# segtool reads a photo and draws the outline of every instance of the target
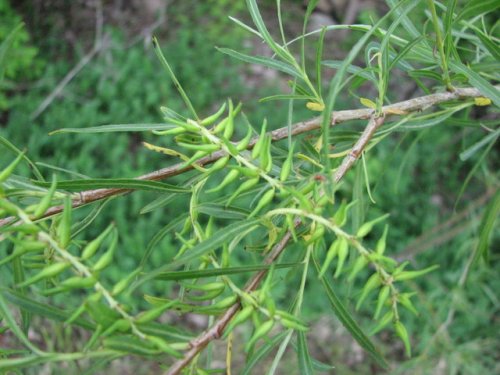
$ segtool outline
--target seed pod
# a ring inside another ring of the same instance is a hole
[[[52,182],[50,187],[47,193],[40,201],[36,207],[34,214],[34,217],[37,218],[41,217],[47,210],[50,206],[53,196],[55,192],[57,183],[56,176],[57,175],[53,175]]]
[[[192,144],[181,142],[179,142],[178,145],[192,151],[200,151],[208,153],[211,153],[219,150],[221,148],[217,145],[213,144]]]
[[[153,130],[152,133],[156,135],[178,135],[186,133],[186,129],[183,127],[178,126],[170,129],[164,130]]]
[[[318,277],[321,278],[323,277],[332,261],[338,253],[340,243],[340,239],[335,239],[337,240],[333,241],[328,250],[324,261]]]
[[[416,293],[403,293],[398,295],[398,303],[399,303],[404,307],[411,312],[416,316],[420,315],[419,314],[417,310],[415,308],[413,304],[410,299],[411,296],[415,294]]]
[[[360,310],[359,309],[363,302],[371,291],[379,286],[381,283],[380,275],[378,273],[374,273],[367,281],[358,300],[356,307],[356,310]]]
[[[16,158],[16,159],[0,172],[0,184],[7,180],[7,179],[12,173],[15,169],[21,160],[24,158],[25,152],[21,152]]]
[[[409,280],[423,275],[433,271],[439,267],[438,265],[434,265],[429,267],[422,270],[412,271],[404,271],[398,274],[394,273],[394,280],[397,281]]]
[[[284,182],[288,178],[293,166],[293,151],[295,147],[296,142],[293,142],[289,150],[288,155],[283,164],[281,169],[280,176],[280,181]]]
[[[32,284],[44,279],[48,278],[53,277],[61,273],[66,269],[70,267],[69,263],[60,262],[49,265],[44,268],[37,274],[19,284],[18,287],[24,287]]]
[[[239,177],[240,173],[237,169],[232,169],[225,177],[223,181],[216,187],[207,191],[207,193],[210,193],[217,192],[221,190]]]
[[[181,353],[180,353],[169,345],[166,341],[159,337],[153,336],[148,336],[150,335],[146,336],[146,339],[155,345],[159,349],[167,354],[172,356],[178,358],[182,357]]]
[[[66,289],[87,288],[93,287],[96,284],[97,280],[93,277],[82,277],[76,276],[67,279],[61,282],[60,286]]]
[[[174,305],[174,304],[178,301],[174,300],[149,310],[141,313],[134,319],[136,323],[147,323],[152,321],[156,319],[161,316],[164,312]]]
[[[65,248],[69,245],[71,237],[71,218],[72,204],[71,200],[68,195],[65,199],[63,213],[59,225],[57,229],[57,233],[61,247]]]
[[[225,289],[226,285],[222,282],[212,282],[210,283],[202,284],[198,284],[182,283],[183,286],[187,289],[191,290],[210,291]]]
[[[388,285],[384,285],[380,290],[377,301],[377,304],[374,317],[377,320],[379,316],[383,306],[387,300],[389,296],[390,292],[390,286]]]
[[[365,223],[359,228],[357,233],[356,236],[360,238],[362,238],[368,234],[369,233],[370,233],[374,225],[381,221],[386,219],[389,215],[390,214],[385,214],[369,222]]]
[[[287,328],[305,332],[308,331],[308,327],[305,325],[301,324],[294,320],[290,320],[286,318],[282,318],[281,320],[281,324],[285,327]]]
[[[315,242],[324,236],[325,231],[325,227],[321,224],[317,224],[316,226],[310,235],[310,236],[307,241],[307,244],[311,244]]]
[[[383,255],[384,252],[386,247],[386,241],[388,230],[388,225],[385,225],[384,230],[384,231],[381,238],[377,241],[376,248],[376,253],[380,255]]]
[[[119,282],[115,284],[113,288],[111,293],[115,296],[118,295],[126,289],[127,287],[138,274],[141,270],[137,269],[125,278],[120,280]]]
[[[222,115],[226,108],[226,103],[224,102],[223,104],[216,113],[213,114],[200,121],[200,124],[204,126],[208,126],[211,125],[217,121],[221,115]]]
[[[107,267],[107,266],[111,264],[115,250],[117,246],[118,240],[118,236],[115,229],[113,236],[113,238],[110,245],[108,249],[98,260],[92,268],[93,271],[96,272],[100,271]]]
[[[383,316],[375,327],[370,331],[370,335],[374,335],[375,334],[381,330],[386,326],[393,320],[394,316],[394,312],[391,310],[390,310]]]
[[[229,206],[233,200],[245,191],[250,189],[253,187],[257,184],[258,184],[260,178],[259,177],[255,177],[255,178],[250,179],[241,184],[238,188],[229,199],[226,204],[226,206]]]
[[[396,333],[400,338],[403,342],[404,344],[407,357],[411,357],[411,346],[408,334],[406,329],[404,325],[398,320],[398,321],[394,322],[394,328]]]
[[[255,308],[251,305],[247,305],[237,313],[233,319],[231,320],[224,333],[224,338],[237,326],[241,324],[249,318],[252,314]]]
[[[365,256],[361,255],[356,260],[350,273],[348,277],[348,281],[352,281],[360,271],[364,268],[365,268],[368,263],[367,258],[366,260]]]
[[[113,224],[110,224],[98,237],[88,243],[85,247],[82,252],[81,259],[85,260],[88,259],[93,256],[100,246],[103,241],[107,236],[114,226]]]
[[[273,319],[272,319],[263,323],[257,328],[256,329],[253,335],[245,347],[245,351],[249,351],[258,340],[267,334],[271,330],[275,323]]]
[[[338,277],[342,271],[343,266],[348,255],[348,250],[349,246],[347,240],[343,237],[341,237],[337,240],[339,241],[338,250],[338,261],[336,271],[334,275],[334,279]]]
[[[234,157],[236,157],[239,153],[235,145],[230,141],[225,138],[220,138],[221,142],[223,143],[227,150],[226,151],[231,155]]]
[[[215,126],[211,132],[214,134],[217,134],[225,130],[226,127],[230,118],[227,117],[222,120]]]
[[[207,173],[212,173],[222,169],[225,167],[229,160],[229,156],[224,156],[215,162],[207,171]]]
[[[233,104],[231,100],[229,100],[229,110],[228,119],[224,132],[223,136],[228,140],[230,140],[234,132],[234,113]]]
[[[240,140],[236,146],[237,151],[242,151],[246,149],[252,137],[253,132],[251,126],[248,126],[248,129],[246,134],[244,138]]]
[[[249,216],[249,218],[255,216],[260,210],[268,205],[272,200],[275,194],[275,190],[273,187],[272,189],[263,194],[255,208]]]
[[[271,138],[270,136],[266,134],[263,141],[262,147],[260,153],[260,161],[261,169],[265,171],[266,173],[269,172],[272,166],[272,158],[270,146],[271,146]]]
[[[261,128],[261,132],[259,138],[255,144],[252,151],[252,157],[253,159],[257,159],[257,158],[260,154],[264,145],[267,125],[267,119],[264,119],[264,121]]]
[[[109,326],[109,328],[104,331],[101,336],[105,337],[117,331],[120,332],[125,332],[129,330],[131,326],[131,322],[129,320],[125,319],[119,319]]]

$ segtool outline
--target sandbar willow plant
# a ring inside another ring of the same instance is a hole
[[[236,25],[268,45],[274,57],[253,56],[221,47],[219,51],[237,59],[274,69],[290,77],[290,92],[267,97],[262,100],[287,100],[321,115],[293,125],[293,109],[287,126],[270,131],[271,114],[257,126],[250,124],[243,111],[245,106],[228,98],[212,116],[200,117],[154,38],[153,47],[185,104],[188,115],[163,106],[164,124],[114,125],[82,129],[63,128],[56,133],[91,133],[125,131],[149,131],[157,135],[157,142],[143,144],[147,149],[180,159],[180,163],[135,179],[46,180],[23,151],[3,139],[1,143],[19,156],[0,173],[0,239],[7,249],[0,261],[3,271],[0,304],[3,333],[8,331],[18,339],[20,348],[1,349],[0,370],[12,370],[63,361],[84,363],[89,374],[117,358],[131,354],[161,363],[167,374],[231,373],[233,329],[248,322],[253,329],[243,347],[249,359],[241,373],[250,374],[256,363],[278,347],[268,373],[274,373],[288,346],[295,346],[301,375],[332,369],[311,357],[306,342],[308,323],[300,313],[305,302],[304,292],[308,283],[321,287],[337,318],[381,367],[389,366],[369,336],[388,328],[403,342],[407,356],[411,356],[411,339],[404,322],[405,313],[419,314],[412,298],[414,292],[408,282],[436,269],[435,265],[415,270],[406,262],[398,263],[390,254],[391,245],[386,243],[390,220],[387,214],[366,221],[355,212],[357,201],[342,199],[342,180],[358,160],[367,181],[366,159],[368,151],[394,132],[407,132],[441,124],[456,113],[467,111],[476,106],[500,107],[500,95],[494,83],[500,78],[498,41],[483,20],[493,8],[483,5],[489,1],[468,1],[461,9],[455,1],[388,1],[390,11],[374,24],[336,25],[307,33],[307,23],[317,1],[309,2],[301,36],[287,41],[281,21],[280,1],[276,1],[281,41],[276,40],[265,25],[255,0],[247,0],[253,27],[233,18]],[[135,271],[112,286],[102,276],[123,246],[113,222],[95,239],[84,235],[104,206],[99,204],[87,217],[75,223],[71,212],[79,206],[137,190],[153,190],[162,195],[144,210],[160,209],[181,195],[191,196],[184,212],[175,217],[151,241]],[[48,344],[31,340],[27,334],[35,315],[71,329],[88,332],[82,346],[66,352],[47,350]],[[371,332],[364,332],[334,290],[338,279],[363,281],[357,295],[356,310],[371,298],[373,322]],[[326,33],[348,28],[361,35],[343,61],[323,61]],[[157,320],[168,312],[209,315],[209,328],[195,337],[192,332]],[[428,95],[390,104],[392,75],[395,70],[414,81]],[[472,254],[473,260],[487,256],[488,239],[500,206],[498,193],[484,216],[479,244]],[[178,245],[175,255],[164,255],[163,266],[150,270],[147,261],[165,234],[174,233]],[[141,311],[130,296],[140,297],[139,288],[151,283],[180,285],[173,295],[144,295],[149,307]],[[364,91],[360,85],[371,85],[378,94],[372,99],[359,95],[363,109],[336,111],[340,96]],[[222,338],[227,342],[226,369],[211,369],[209,343]],[[488,135],[461,155],[464,159],[481,150],[490,150],[499,133],[498,121],[489,123]],[[366,120],[365,130],[347,138],[338,137],[330,128],[352,120]],[[30,163],[35,176],[31,183],[13,174],[20,162]],[[272,291],[280,281],[296,293],[287,305]],[[307,39],[319,36],[314,66],[306,64]],[[54,307],[53,298],[69,294],[77,297],[78,305]],[[189,171],[193,171],[182,185],[173,185],[157,181]],[[413,24],[409,13],[417,12],[426,19],[424,29]],[[336,72],[326,88],[322,76],[326,68]],[[174,139],[174,149],[160,146],[164,138]],[[480,122],[471,118],[466,125],[484,131]],[[376,226],[381,234],[375,241],[366,240]],[[353,65],[364,51],[365,67]],[[297,135],[310,131],[315,137],[301,139]],[[256,272],[245,284],[240,280],[250,272]],[[363,177],[355,183],[364,186]]]

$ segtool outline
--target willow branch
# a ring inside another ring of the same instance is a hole
[[[397,113],[409,113],[417,111],[421,111],[438,104],[458,99],[473,98],[483,96],[477,88],[457,88],[452,92],[446,92],[433,94],[404,101],[383,107],[381,112],[389,116],[401,116]],[[71,202],[74,208],[78,207],[113,196],[130,192],[131,190],[113,188],[115,189],[100,189],[88,190],[75,194],[76,198]],[[359,109],[336,111],[332,113],[331,125],[333,126],[348,121],[364,119],[370,119],[374,113],[373,109],[366,108]],[[186,172],[194,168],[191,166],[185,166],[184,163],[179,163],[172,166],[157,170],[139,177],[136,179],[154,181],[163,180]],[[291,126],[291,135],[293,136],[319,129],[321,126],[321,117],[317,117],[306,121],[299,122]],[[226,155],[223,151],[219,151],[198,160],[197,164],[203,166],[214,162]],[[278,141],[287,138],[289,134],[289,127],[282,127],[269,133],[273,141]],[[51,216],[62,212],[64,206],[54,206],[49,208],[43,217]],[[11,223],[14,219],[10,217],[0,220],[0,227],[7,224]],[[248,149],[253,148],[259,137],[255,137],[249,142]],[[500,85],[495,87],[500,90]]]
[[[385,116],[378,117],[374,114],[370,119],[367,125],[358,140],[353,147],[347,156],[343,160],[341,164],[336,171],[334,177],[334,182],[339,182],[350,168],[352,167],[363,151],[375,132],[384,122]]]
[[[470,97],[481,96],[477,89],[459,89],[461,92],[435,94],[406,101],[384,107],[382,116],[376,116],[373,110],[369,109],[350,110],[333,112],[332,125],[355,119],[369,119],[367,126],[347,157],[343,160],[334,177],[336,182],[340,181],[345,175],[348,170],[356,161],[377,129],[383,124],[386,116],[396,113],[409,112],[425,109],[430,106],[443,102],[463,97]],[[189,343],[190,349],[185,353],[183,358],[174,363],[164,375],[177,375],[212,341],[220,338],[228,324],[241,308],[241,303],[238,301],[227,310],[211,327]],[[287,231],[280,241],[266,258],[263,264],[272,264],[284,250],[292,237],[291,231]],[[320,128],[321,118],[316,118],[305,122],[292,125],[292,135]],[[257,289],[267,270],[262,270],[255,274],[246,285],[245,292],[251,292]],[[270,133],[274,141],[288,137],[287,128],[281,128]],[[297,228],[302,222],[298,219],[294,223]],[[256,138],[251,142],[251,146],[255,145]]]
[[[166,373],[166,375],[177,375],[184,368],[212,341],[220,338],[229,322],[234,317],[241,307],[241,303],[238,301],[224,312],[224,314],[206,331],[196,338],[192,340],[189,344],[190,349],[184,354],[184,357],[173,364]],[[293,235],[289,230],[275,246],[263,262],[266,265],[273,264],[286,247]],[[249,280],[244,289],[248,293],[256,290],[268,270],[262,270],[258,272]],[[300,225],[301,221],[296,219],[295,224],[296,227]]]

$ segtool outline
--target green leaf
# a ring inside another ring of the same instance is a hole
[[[68,133],[90,134],[101,133],[124,132],[142,132],[156,130],[167,130],[172,129],[178,127],[178,125],[173,125],[161,123],[153,123],[149,124],[114,124],[83,128],[63,128],[50,132],[49,135]]]
[[[297,339],[298,343],[297,352],[298,357],[299,371],[301,375],[305,375],[314,374],[312,359],[309,354],[307,342],[305,332],[299,331],[297,333]]]
[[[10,31],[7,36],[2,35],[3,42],[0,45],[0,83],[4,77],[5,66],[7,66],[4,61],[8,58],[8,53],[12,50],[15,42],[17,34],[19,33],[24,26],[24,23],[20,23]],[[19,59],[23,57],[17,55],[15,58]],[[8,5],[4,5],[5,7]]]
[[[275,53],[286,61],[294,61],[294,58],[282,47],[277,44],[273,39],[266,27],[259,10],[257,4],[255,0],[246,0],[247,6],[253,21],[259,32],[261,36],[268,45]]]
[[[481,257],[487,261],[489,257],[488,253],[490,240],[491,235],[495,227],[494,225],[497,218],[500,212],[500,191],[497,191],[495,195],[485,211],[483,216],[481,222],[479,229],[479,240],[475,249],[474,250],[474,263]]]
[[[251,219],[234,223],[216,232],[213,236],[191,248],[185,255],[150,272],[137,281],[135,288],[147,281],[154,279],[159,275],[165,272],[178,267],[200,257],[205,254],[216,249],[225,243],[230,241],[243,232],[251,230],[258,225],[259,221],[258,219]]]
[[[52,306],[52,305],[45,304],[26,297],[22,293],[8,289],[1,288],[1,295],[11,303],[19,307],[21,310],[29,312],[35,315],[42,316],[52,320],[63,322],[67,320],[71,315],[73,313]],[[95,325],[84,319],[78,318],[71,323],[85,329],[91,330],[95,329]]]
[[[247,210],[232,206],[226,206],[222,204],[212,203],[202,203],[196,207],[197,211],[204,214],[215,217],[218,219],[225,219],[238,220],[245,219],[251,213]]]
[[[174,280],[193,279],[211,277],[244,273],[270,269],[271,265],[252,265],[250,266],[232,267],[213,269],[196,270],[178,271],[161,273],[154,277],[154,279],[163,280]],[[275,264],[274,267],[276,269],[296,267],[302,263],[284,263],[282,264]]]
[[[321,282],[324,288],[326,295],[332,306],[332,308],[335,314],[340,321],[362,348],[364,349],[373,357],[376,362],[384,368],[388,367],[387,363],[385,360],[368,337],[362,330],[352,317],[352,316],[346,309],[335,293],[327,278],[321,278]],[[312,260],[319,275],[320,270],[320,266],[313,252]]]
[[[464,151],[459,154],[459,157],[461,161],[466,161],[478,151],[482,148],[487,145],[491,142],[495,142],[497,137],[500,135],[500,128],[496,129],[498,130],[492,132],[473,145],[468,148]]]
[[[362,68],[355,65],[350,64],[346,69],[347,72],[352,74],[355,76],[359,76],[377,85],[377,78],[372,74],[368,68]],[[330,60],[326,60],[321,63],[325,66],[334,69],[339,69],[342,67],[343,61]]]
[[[500,3],[496,0],[468,0],[464,8],[458,15],[456,20],[457,22],[463,19],[470,19],[479,15],[484,14],[495,11],[496,9],[500,8]]]
[[[270,58],[259,56],[252,56],[248,55],[226,48],[216,48],[221,52],[237,59],[253,64],[262,65],[285,73],[296,78],[301,78],[302,76],[292,65]]]
[[[43,352],[32,344],[28,337],[24,333],[19,326],[18,326],[14,317],[11,313],[5,301],[3,295],[3,291],[0,295],[0,315],[3,319],[3,324],[5,324],[16,337],[28,348],[32,351],[38,354],[42,354]]]
[[[4,137],[0,135],[0,145],[1,145],[8,149],[17,155],[19,155],[23,154],[23,158],[29,165],[33,171],[34,174],[37,179],[41,181],[45,181],[41,173],[36,165],[19,149],[13,144],[5,138]]]
[[[70,191],[75,191],[97,189],[113,189],[136,190],[171,192],[181,193],[190,191],[190,189],[159,182],[157,181],[152,181],[135,179],[121,178],[115,179],[93,179],[69,180],[59,181],[57,185],[59,189]],[[50,182],[45,182],[33,181],[36,185],[44,187],[50,187]]]
[[[496,106],[500,107],[500,91],[494,86],[490,83],[484,78],[470,68],[459,62],[454,61],[450,61],[449,64],[450,68],[455,72],[463,74],[468,78],[470,83],[476,88],[485,96],[492,100]]]

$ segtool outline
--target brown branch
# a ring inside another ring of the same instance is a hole
[[[376,130],[383,124],[385,120],[385,116],[376,117],[378,116],[373,115],[370,119],[367,125],[358,140],[353,147],[347,156],[343,160],[341,164],[336,171],[334,177],[334,182],[339,182],[356,161],[362,153],[369,141],[372,137]]]
[[[483,96],[477,88],[458,88],[453,92],[446,92],[433,94],[404,101],[383,107],[382,112],[389,116],[400,116],[396,113],[407,113],[424,110],[432,106],[445,102],[462,98],[471,98]],[[120,189],[97,189],[79,192],[78,197],[73,200],[74,208],[109,197],[130,192],[132,190]],[[332,112],[332,126],[345,122],[353,120],[366,119],[370,119],[373,114],[373,110],[368,108],[360,109],[336,111]],[[136,179],[156,181],[166,179],[183,173],[194,168],[190,166],[185,167],[183,162],[141,176]],[[317,117],[312,119],[294,124],[291,128],[291,135],[296,135],[319,129],[321,125],[321,117]],[[219,151],[197,161],[198,164],[202,166],[212,163],[224,156],[225,152]],[[269,133],[274,141],[278,141],[288,137],[288,127],[282,127]],[[64,206],[54,206],[49,209],[43,217],[47,217],[62,212]],[[9,217],[0,220],[0,227],[11,223],[15,218]],[[249,149],[253,148],[259,137],[254,137],[248,145]],[[495,87],[500,89],[500,85]]]
[[[195,356],[199,353],[212,341],[220,338],[222,335],[227,325],[239,310],[241,306],[240,302],[238,302],[233,305],[206,331],[189,343],[190,350],[185,353],[184,357],[173,364],[166,373],[166,375],[176,375],[192,361]],[[267,265],[271,264],[276,260],[286,247],[292,236],[291,232],[289,230],[283,237],[278,244],[275,245],[273,249],[266,258],[263,263]],[[261,270],[254,275],[245,286],[244,290],[247,292],[251,292],[257,289],[258,286],[268,270]],[[296,220],[294,224],[297,228],[302,221]]]

